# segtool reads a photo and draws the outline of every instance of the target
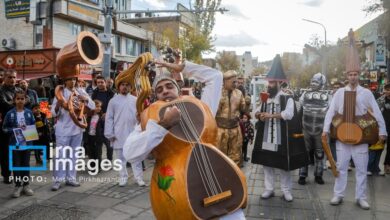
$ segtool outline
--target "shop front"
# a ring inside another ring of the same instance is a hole
[[[11,51],[0,51],[0,67],[4,69],[15,69],[17,72],[17,79],[24,79],[28,80],[42,78],[51,76],[56,74],[56,56],[60,49],[54,48],[50,49],[25,50]]]

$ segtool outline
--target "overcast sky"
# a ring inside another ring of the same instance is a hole
[[[328,43],[335,43],[338,39],[347,35],[349,28],[357,29],[369,21],[375,18],[379,14],[367,15],[361,10],[373,0],[222,0],[221,7],[224,7],[230,11],[223,14],[218,13],[213,33],[216,38],[215,45],[217,51],[228,50],[235,50],[237,54],[241,54],[245,51],[251,51],[253,56],[257,56],[260,61],[271,60],[277,53],[290,52],[302,52],[303,45],[310,41],[311,37],[316,34],[323,40],[324,38],[324,29],[319,25],[303,21],[303,18],[316,21],[325,25],[327,32],[327,37]],[[132,5],[133,9],[175,9],[176,4],[179,2],[190,8],[189,0],[133,0]],[[204,55],[207,57],[212,57],[216,54]]]

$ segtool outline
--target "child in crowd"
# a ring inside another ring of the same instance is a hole
[[[248,143],[252,144],[253,143],[254,135],[254,128],[250,120],[251,120],[251,117],[249,113],[247,112],[246,112],[242,115],[243,133],[243,145],[242,150],[243,156],[243,160],[247,162],[250,158],[247,157],[247,155]]]
[[[9,144],[10,145],[16,146],[17,149],[12,152],[13,158],[12,156],[13,167],[29,167],[30,154],[30,150],[22,150],[18,149],[18,146],[24,146],[32,144],[27,142],[23,139],[23,133],[21,138],[16,139],[15,135],[22,132],[19,130],[13,131],[17,128],[24,130],[26,129],[26,126],[35,125],[35,120],[32,111],[24,107],[26,102],[26,93],[22,90],[16,89],[14,98],[15,108],[8,111],[4,119],[3,126],[2,128],[4,132],[10,135]],[[25,170],[21,171],[14,170],[13,172],[15,185],[15,189],[12,195],[15,199],[21,196],[22,191],[25,195],[32,196],[34,192],[29,186],[30,172]]]
[[[51,139],[50,130],[50,124],[46,117],[46,114],[40,111],[40,107],[39,104],[36,104],[32,106],[32,111],[34,115],[35,120],[35,124],[38,132],[39,140],[34,141],[34,145],[42,146],[46,146],[46,159],[49,160],[50,158],[50,143]],[[42,164],[41,154],[41,150],[35,150],[34,152],[37,165],[38,164]]]
[[[96,167],[99,166],[102,159],[102,149],[104,134],[104,124],[103,122],[101,108],[102,110],[102,102],[96,99],[94,100],[95,104],[95,110],[93,110],[91,116],[87,118],[88,124],[88,126],[86,131],[87,133],[89,158],[91,159],[95,159],[98,161],[98,165]],[[92,167],[95,167],[95,165],[96,164],[92,164]],[[99,171],[101,170],[100,168]]]

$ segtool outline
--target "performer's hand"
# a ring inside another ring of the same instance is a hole
[[[176,106],[171,107],[167,108],[162,119],[159,122],[159,124],[163,127],[168,130],[169,129],[178,123],[179,123],[180,119],[181,112],[180,111]]]
[[[109,140],[111,143],[116,141],[116,137],[111,137],[113,138],[109,138]]]
[[[86,101],[89,99],[87,97],[82,95],[78,95],[78,99],[81,101]]]
[[[387,138],[387,136],[383,135],[379,135],[379,139],[381,142],[385,142]]]
[[[263,121],[266,119],[272,118],[272,114],[271,114],[267,112],[262,112],[260,115],[260,119]]]
[[[265,113],[267,112],[262,112],[258,113],[258,116],[261,121],[264,121],[265,119]]]
[[[327,138],[328,134],[327,132],[323,132],[322,134],[322,138],[323,137]]]
[[[62,107],[65,102],[64,100],[61,99],[57,100],[57,102],[55,108],[55,109],[56,114],[59,110],[61,106]]]
[[[59,99],[58,101],[57,99],[56,107],[61,107],[64,103],[65,101],[63,99]]]
[[[256,112],[255,115],[256,118],[259,119],[260,119],[261,112],[260,114],[260,112]]]

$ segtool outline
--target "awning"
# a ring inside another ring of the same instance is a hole
[[[17,75],[17,80],[26,79],[24,80],[29,80],[41,78],[50,77],[52,75],[54,75],[54,72],[53,74],[41,73],[26,73],[24,74],[20,72],[18,72]]]

